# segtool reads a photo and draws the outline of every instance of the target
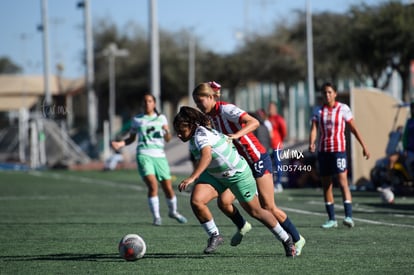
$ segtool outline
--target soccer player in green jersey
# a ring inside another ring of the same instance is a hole
[[[203,194],[202,190],[207,186],[211,186],[219,195],[229,189],[235,196],[245,211],[251,216],[259,221],[266,226],[283,245],[285,249],[286,256],[291,257],[295,257],[295,246],[291,237],[280,225],[277,220],[270,211],[261,207],[257,194],[257,188],[254,178],[246,160],[240,156],[229,137],[209,127],[210,123],[207,116],[194,108],[188,107],[181,107],[180,111],[175,117],[173,124],[179,138],[184,142],[190,141],[190,150],[197,162],[193,171],[189,177],[183,180],[179,185],[179,191],[185,190],[190,184],[195,183],[192,194],[198,193],[199,196]],[[203,251],[206,253],[214,252],[220,244],[224,242],[215,223],[212,215],[207,206],[201,209],[193,208],[193,212],[209,236],[208,247]]]
[[[115,150],[119,150],[123,146],[133,143],[138,135],[138,140],[136,154],[136,158],[138,167],[138,171],[148,188],[148,202],[150,210],[153,216],[153,224],[159,227],[162,223],[159,209],[158,182],[160,182],[166,197],[167,204],[169,209],[169,217],[175,219],[180,223],[186,223],[188,220],[177,211],[177,199],[173,190],[169,165],[165,154],[164,147],[165,142],[170,141],[171,135],[168,126],[167,118],[163,114],[159,114],[156,108],[156,99],[151,93],[144,95],[144,113],[136,115],[131,122],[129,137],[121,141],[113,141],[112,146]]]

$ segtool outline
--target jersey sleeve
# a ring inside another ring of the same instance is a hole
[[[351,110],[349,106],[345,104],[342,104],[342,108],[343,116],[346,122],[348,122],[353,119],[353,115]]]
[[[234,123],[240,123],[240,120],[242,117],[243,116],[247,114],[248,113],[235,105],[231,104],[225,104],[227,105],[222,105],[222,114],[225,118]]]
[[[168,125],[168,121],[165,115],[164,114],[160,114],[159,117],[160,121],[161,121],[163,126],[166,125]]]
[[[316,106],[318,107],[313,108],[311,120],[312,122],[316,121],[314,122],[318,122],[319,118],[319,115],[321,110],[321,106]]]
[[[201,127],[198,127],[195,132],[194,135],[194,144],[198,151],[202,151],[200,150],[205,147],[210,145],[208,135],[208,133],[206,129]]]

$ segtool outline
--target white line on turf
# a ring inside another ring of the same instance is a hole
[[[382,222],[373,220],[358,218],[353,217],[353,220],[365,223],[372,224],[389,226],[400,227],[413,228],[414,230],[414,225],[405,224],[401,224]],[[289,208],[283,207],[279,207],[282,209],[286,211],[293,212],[301,214],[311,215],[316,216],[326,216],[326,214],[324,213],[320,213],[314,212],[298,209]],[[343,219],[344,217],[345,216],[335,215],[339,218]]]
[[[112,181],[98,179],[79,176],[67,175],[65,173],[65,175],[57,173],[44,173],[37,171],[33,171],[28,173],[35,176],[48,178],[57,179],[62,179],[92,184],[96,184],[113,187],[131,189],[141,191],[145,189],[142,186],[126,184],[116,182]]]
[[[141,191],[145,189],[140,186],[119,183],[111,181],[101,180],[97,180],[97,179],[78,176],[68,175],[64,175],[57,173],[43,173],[39,171],[34,171],[29,173],[35,176],[51,178],[60,179],[67,179],[79,182],[79,181],[87,183],[98,184],[113,187],[118,187],[137,190]],[[389,223],[353,217],[354,220],[357,221],[370,224],[382,225],[389,226],[410,228],[414,228],[414,225],[403,224]],[[284,210],[297,213],[302,214],[317,216],[326,216],[326,213],[313,212],[305,210],[283,207],[279,207]],[[314,201],[310,201],[309,203],[318,204]],[[180,194],[186,195],[190,195],[185,192]],[[345,218],[342,216],[336,215],[340,218]]]

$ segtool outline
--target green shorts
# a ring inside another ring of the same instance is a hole
[[[201,184],[208,183],[216,189],[219,194],[223,193],[228,187],[236,197],[239,202],[248,202],[252,200],[256,194],[257,190],[256,183],[251,171],[248,167],[244,172],[238,172],[234,175],[228,178],[217,178],[205,171],[201,174],[199,179],[197,180],[197,184]]]
[[[166,158],[155,158],[150,156],[139,154],[136,157],[138,171],[141,177],[144,177],[150,175],[155,175],[158,181],[168,180],[171,179],[171,175],[169,166],[168,161]]]

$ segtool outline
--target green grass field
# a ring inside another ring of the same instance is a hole
[[[337,229],[323,230],[319,227],[326,219],[321,190],[315,189],[287,189],[276,197],[277,204],[285,210],[307,241],[302,255],[293,259],[285,257],[283,247],[265,227],[242,212],[253,225],[253,229],[238,247],[228,245],[236,227],[217,209],[214,201],[211,206],[216,221],[226,242],[215,254],[205,256],[202,252],[207,242],[207,236],[193,215],[189,205],[189,194],[177,192],[179,209],[189,220],[188,224],[182,225],[167,217],[167,206],[160,192],[161,212],[163,216],[163,225],[159,227],[152,226],[152,219],[147,205],[146,188],[135,171],[101,172],[40,171],[32,172],[0,172],[0,274],[303,274],[413,274],[414,264],[414,197],[397,197],[395,205],[382,205],[378,193],[366,192],[353,192],[355,228],[349,229],[340,224]],[[148,251],[143,259],[133,262],[125,261],[118,256],[118,242],[126,233],[137,233],[145,239]],[[337,201],[337,218],[342,222],[343,214],[339,190],[335,190]],[[182,177],[177,176],[174,182],[175,187]]]

